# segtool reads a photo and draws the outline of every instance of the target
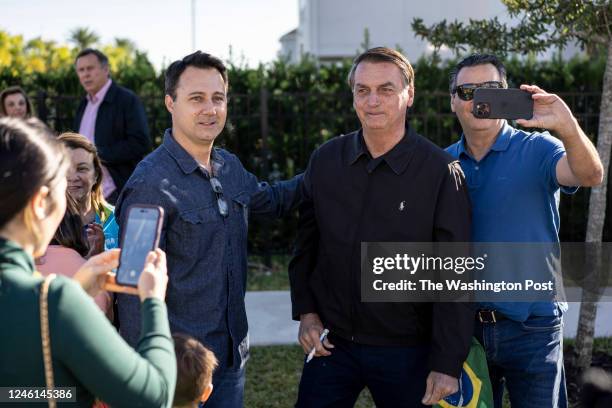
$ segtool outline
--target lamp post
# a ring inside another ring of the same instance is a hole
[[[192,51],[196,51],[196,15],[195,11],[196,5],[196,0],[191,0],[191,6],[192,32]]]

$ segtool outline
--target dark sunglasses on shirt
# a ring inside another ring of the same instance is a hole
[[[211,177],[209,178],[211,186],[215,194],[217,199],[217,203],[219,211],[222,217],[227,217],[229,213],[229,210],[227,202],[223,194],[223,189],[221,184],[219,180],[215,177]]]
[[[474,96],[474,91],[478,88],[488,88],[499,89],[504,88],[503,84],[498,81],[488,81],[481,83],[468,83],[456,86],[452,90],[452,94],[456,94],[461,100],[468,101],[472,100]]]

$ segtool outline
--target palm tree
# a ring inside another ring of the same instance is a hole
[[[74,44],[77,49],[81,50],[89,47],[98,42],[100,38],[98,34],[86,27],[77,27],[70,32],[69,41]]]
[[[117,48],[121,48],[125,50],[126,51],[128,55],[132,55],[136,50],[136,44],[131,40],[127,38],[122,38],[116,37],[115,40],[115,45]]]

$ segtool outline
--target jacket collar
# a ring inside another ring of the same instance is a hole
[[[171,128],[165,130],[163,142],[163,146],[175,161],[184,174],[191,174],[202,166],[176,141],[172,134]],[[213,147],[211,154],[211,162],[215,173],[218,174],[225,161],[216,147]]]
[[[378,161],[385,161],[393,171],[398,175],[404,172],[412,158],[415,149],[414,148],[418,142],[418,136],[414,130],[406,123],[405,133],[401,140],[388,152],[376,159]],[[350,135],[351,139],[347,145],[347,149],[346,156],[348,165],[354,165],[362,156],[366,156],[369,160],[373,160],[368,150],[363,137],[363,129],[358,130]]]
[[[110,102],[111,104],[114,100],[117,92],[117,86],[114,81],[112,81],[110,86],[104,97],[102,101],[102,103],[106,102]]]

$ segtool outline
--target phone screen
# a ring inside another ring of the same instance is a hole
[[[117,283],[121,285],[136,286],[145,263],[146,258],[149,252],[156,248],[158,244],[158,235],[161,212],[159,208],[139,207],[131,207],[128,215],[125,232],[123,236],[123,240],[119,266],[116,277]]]

